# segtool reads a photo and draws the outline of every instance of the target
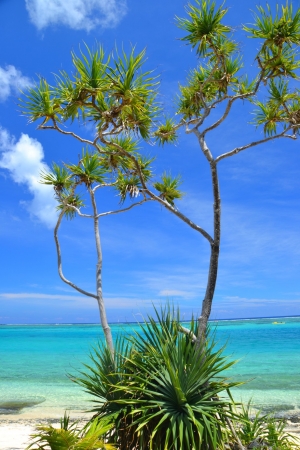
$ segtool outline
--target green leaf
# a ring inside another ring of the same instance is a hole
[[[205,57],[210,49],[214,51],[218,51],[218,41],[220,37],[224,39],[230,31],[230,27],[224,25],[220,22],[228,11],[222,7],[216,8],[216,2],[209,0],[196,0],[196,6],[188,4],[186,11],[188,15],[188,19],[185,19],[176,17],[178,26],[188,33],[182,40],[188,42],[194,49],[196,46],[196,51],[199,56]]]
[[[174,200],[177,199],[181,199],[183,195],[179,190],[178,188],[181,183],[181,181],[180,177],[178,177],[172,178],[172,176],[167,174],[168,173],[164,173],[162,176],[162,180],[163,181],[154,183],[154,188],[160,193],[160,197],[165,200],[173,206],[174,206]]]
[[[265,10],[262,6],[257,6],[258,14],[254,14],[255,23],[250,27],[244,26],[244,30],[248,32],[252,38],[259,38],[264,39],[263,47],[268,46],[270,47],[274,45],[281,48],[285,44],[292,45],[290,44],[300,45],[300,12],[299,8],[294,15],[292,5],[287,2],[285,6],[281,4],[281,13],[279,4],[276,5],[276,15],[272,14],[271,6],[267,5]]]
[[[66,165],[66,166],[79,183],[83,183],[88,187],[95,183],[103,183],[104,181],[105,170],[102,165],[98,153],[91,153],[87,150],[82,152],[82,157],[77,165]]]
[[[36,86],[28,89],[28,93],[25,94],[25,99],[21,101],[21,105],[23,114],[29,116],[29,122],[33,122],[37,120],[43,118],[43,125],[50,119],[54,119],[58,120],[58,116],[61,111],[60,104],[54,96],[54,91],[47,82],[44,78],[40,78],[39,84],[36,84]]]
[[[162,146],[166,143],[172,143],[174,144],[176,142],[178,137],[176,131],[175,124],[173,120],[169,118],[166,118],[165,123],[161,124],[158,128],[154,133],[154,136],[159,145],[163,145]]]
[[[41,172],[41,178],[40,182],[43,184],[50,185],[54,186],[55,192],[59,193],[64,190],[67,190],[71,187],[72,183],[71,176],[69,172],[67,171],[65,167],[57,165],[58,164],[54,163],[53,162],[52,171],[48,172]]]

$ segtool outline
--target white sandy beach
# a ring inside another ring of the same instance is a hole
[[[37,422],[31,419],[16,421],[15,420],[6,420],[0,421],[0,449],[3,450],[25,450],[25,449],[29,443],[30,436],[33,432],[36,424],[44,421]],[[288,422],[288,431],[292,434],[294,434],[300,437],[300,423],[294,423]],[[54,426],[59,426],[59,422],[55,422],[51,424]]]
[[[27,424],[20,422],[13,422],[9,423],[5,422],[0,422],[0,446],[1,450],[24,450],[27,446],[29,442],[29,436],[33,433],[34,429],[34,424]]]
[[[39,411],[39,415],[37,417],[37,412],[33,409],[20,414],[0,415],[0,450],[24,450],[28,445],[30,440],[30,436],[34,431],[37,424],[51,424],[58,427],[60,426],[60,419],[64,413],[60,410],[54,410],[48,411],[46,408],[43,412]],[[70,412],[70,416],[72,420],[79,420],[81,421],[88,420],[90,416],[86,413],[77,412]]]

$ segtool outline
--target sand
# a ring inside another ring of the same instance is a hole
[[[24,412],[16,414],[2,415],[0,417],[0,450],[25,450],[30,441],[30,436],[35,430],[36,424],[50,424],[59,427],[60,425],[60,419],[63,415],[61,410],[53,410],[55,409],[39,411],[37,417],[37,412],[33,408]],[[80,411],[73,412],[69,413],[72,420],[78,420],[83,422],[89,419],[90,415]]]
[[[0,425],[0,446],[1,450],[23,450],[28,446],[30,434],[32,434],[34,430],[34,424],[29,424],[14,422],[9,423],[1,422]]]
[[[30,418],[22,419],[18,421],[14,418],[8,420],[9,419],[0,420],[0,450],[24,450],[28,445],[30,440],[30,436],[34,431],[36,425],[41,422],[45,423],[49,423],[49,420],[43,420],[37,421],[37,419]],[[287,428],[290,433],[296,435],[300,438],[300,423],[294,423],[288,422],[288,426]],[[51,425],[59,427],[59,421],[55,421],[52,417],[51,421]],[[80,417],[82,420],[83,416]]]

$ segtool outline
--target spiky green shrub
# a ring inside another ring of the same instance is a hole
[[[262,449],[279,450],[294,450],[299,449],[300,441],[286,431],[286,420],[282,418],[277,418],[271,414],[263,414],[259,411],[252,409],[251,401],[246,405],[242,405],[238,413],[234,422],[236,433],[242,444],[247,448],[255,448],[255,446]],[[230,441],[234,442],[234,435]]]
[[[175,317],[174,312],[167,308],[156,314],[155,320],[150,317],[133,336],[119,338],[113,361],[106,347],[100,343],[91,356],[93,364],[88,366],[75,381],[85,388],[93,397],[95,417],[114,419],[115,431],[107,436],[108,442],[116,443],[120,450],[131,449],[153,449],[157,450],[172,449],[180,450],[191,449],[215,450],[221,448],[227,439],[227,421],[232,415],[230,398],[225,395],[227,390],[237,384],[230,381],[221,373],[232,365],[223,354],[223,348],[217,350],[212,338],[199,347],[195,343],[195,324],[193,323],[189,334],[181,333],[179,313]]]
[[[88,427],[79,428],[77,422],[73,423],[70,423],[69,416],[65,415],[61,421],[60,428],[56,428],[51,425],[38,425],[35,432],[31,436],[31,442],[26,450],[47,450],[116,450],[113,445],[108,443],[103,440],[103,436],[107,434],[112,427],[112,424],[107,421],[94,421],[87,426]]]

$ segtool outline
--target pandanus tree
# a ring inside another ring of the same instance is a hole
[[[41,182],[45,184],[53,186],[58,204],[59,216],[54,231],[58,262],[58,270],[60,278],[67,284],[79,292],[89,297],[95,298],[97,302],[99,310],[101,324],[104,332],[107,345],[113,355],[114,350],[112,334],[107,319],[102,286],[102,268],[103,262],[99,223],[100,218],[113,214],[123,212],[143,203],[146,199],[136,202],[125,208],[121,208],[117,210],[102,212],[98,211],[97,199],[96,195],[99,188],[113,188],[118,189],[121,196],[125,194],[126,186],[124,186],[124,174],[120,170],[115,180],[111,176],[111,161],[105,156],[100,156],[94,153],[92,154],[87,150],[83,152],[78,164],[65,164],[61,166],[54,163],[52,170],[48,173],[41,173]],[[92,219],[97,260],[96,267],[96,288],[94,293],[86,291],[73,282],[67,279],[64,274],[62,268],[62,260],[61,249],[58,232],[64,216],[69,219],[75,218],[75,215],[84,218]],[[91,214],[82,213],[81,208],[87,205],[87,199],[91,208]],[[144,159],[143,166],[144,174],[149,163]],[[124,163],[122,168],[125,172],[129,170]]]
[[[221,236],[221,199],[218,175],[218,168],[220,162],[247,149],[281,138],[295,140],[299,134],[300,122],[300,109],[299,90],[296,85],[300,64],[297,48],[300,42],[300,11],[293,12],[292,5],[278,6],[272,11],[270,7],[258,7],[253,24],[242,27],[248,37],[258,39],[260,47],[255,59],[256,73],[251,80],[243,71],[242,55],[233,37],[235,31],[223,22],[227,12],[223,3],[220,7],[213,0],[195,0],[195,4],[188,4],[185,18],[177,18],[177,24],[186,33],[182,40],[193,48],[198,59],[198,66],[189,74],[186,84],[180,87],[175,118],[162,119],[156,99],[158,82],[151,72],[143,71],[144,51],[136,55],[133,49],[128,56],[124,53],[106,58],[103,50],[87,51],[79,57],[72,54],[75,73],[72,78],[64,71],[57,76],[54,88],[42,78],[37,86],[29,91],[24,102],[24,109],[31,121],[40,121],[39,129],[52,130],[72,137],[85,144],[93,155],[98,155],[101,167],[115,177],[111,185],[119,190],[122,202],[140,195],[143,203],[148,200],[156,201],[205,238],[210,248],[210,257],[207,284],[199,319],[196,339],[199,344],[205,335],[217,281]],[[136,144],[137,139],[162,145],[175,143],[180,128],[196,139],[210,169],[213,195],[213,231],[212,235],[181,212],[174,203],[183,196],[179,189],[180,180],[165,172],[160,179],[154,177],[150,169],[151,160],[143,157]],[[264,137],[244,143],[224,153],[211,150],[206,137],[218,129],[229,117],[233,107],[238,102],[253,104],[254,125],[263,129]],[[89,121],[94,124],[94,139],[87,139],[68,129],[76,118],[83,125]],[[62,190],[59,196],[61,215],[69,212],[79,214],[79,204]],[[73,186],[84,182],[93,203],[94,187],[69,167]],[[99,216],[94,212],[94,220]]]

